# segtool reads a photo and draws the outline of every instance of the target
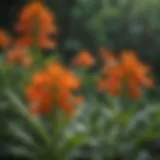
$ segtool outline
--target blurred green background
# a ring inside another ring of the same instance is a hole
[[[147,63],[152,67],[153,73],[155,78],[156,88],[151,94],[152,97],[159,99],[160,90],[158,86],[160,82],[160,65],[159,61],[160,57],[160,23],[159,19],[160,11],[160,0],[115,0],[40,0],[45,2],[54,12],[57,20],[58,28],[59,33],[57,37],[59,49],[65,59],[66,62],[69,62],[70,58],[78,51],[83,48],[87,49],[93,53],[96,57],[98,55],[99,47],[105,47],[113,50],[118,53],[124,49],[132,49],[136,51],[138,55],[143,61]],[[27,2],[32,0],[2,0],[0,3],[0,26],[4,28],[13,33],[13,27],[21,9]]]
[[[58,42],[59,40],[59,47],[63,52],[67,59],[68,58],[77,51],[81,48],[86,48],[90,50],[95,54],[98,52],[99,46],[104,46],[113,49],[117,51],[128,48],[136,50],[144,60],[151,64],[157,76],[160,75],[159,67],[160,67],[159,61],[160,55],[160,23],[159,19],[160,11],[160,0],[117,0],[44,0],[55,13],[57,20],[59,31]],[[10,0],[6,1],[2,0],[0,6],[0,20],[0,26],[7,28],[11,32],[14,23],[18,15],[19,11],[28,0],[16,0],[12,1]]]

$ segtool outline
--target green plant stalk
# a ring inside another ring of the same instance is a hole
[[[3,66],[0,71],[3,81],[4,85],[6,86],[4,87],[9,87],[10,86],[10,82],[8,77],[6,73],[8,72],[4,69],[7,69],[5,67],[7,66]]]

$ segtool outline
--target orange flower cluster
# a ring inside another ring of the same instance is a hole
[[[27,52],[24,48],[16,47],[15,48],[9,51],[6,55],[7,55],[7,59],[10,64],[21,64],[27,68],[30,67],[31,63],[32,63],[32,59],[31,58],[27,53]]]
[[[142,89],[145,87],[152,87],[153,85],[153,80],[148,76],[149,70],[150,70],[148,66],[143,65],[138,59],[134,53],[130,51],[125,51],[127,52],[123,52],[120,60],[117,59],[111,55],[106,57],[108,57],[109,58],[105,61],[111,61],[115,63],[109,63],[105,64],[103,71],[103,76],[98,83],[98,87],[99,91],[107,91],[112,95],[117,96],[123,88],[126,85],[130,96],[135,99],[139,98],[142,94]],[[106,56],[108,54],[107,52]]]
[[[35,43],[36,43],[42,48],[52,48],[55,46],[55,42],[54,42],[48,37],[52,34],[56,32],[55,21],[53,16],[50,10],[42,3],[38,1],[34,1],[25,6],[20,15],[19,21],[17,25],[16,26],[16,31],[22,34],[20,38],[18,38],[17,43],[18,44],[21,46],[30,46]]]
[[[7,32],[2,29],[0,29],[0,48],[4,49],[8,47],[10,43],[10,39],[7,33]]]
[[[88,68],[92,67],[95,63],[95,60],[88,51],[84,50],[80,52],[79,52],[77,56],[73,59],[73,64],[79,67]]]
[[[53,64],[48,64],[44,71],[40,72],[39,72],[34,75],[33,76],[31,84],[27,89],[27,94],[31,109],[32,114],[33,113],[42,113],[47,114],[51,112],[53,106],[54,107],[58,107],[63,110],[70,114],[74,112],[75,108],[72,106],[76,105],[75,106],[82,102],[82,97],[78,96],[74,96],[72,90],[76,90],[80,87],[79,80],[75,77],[73,73],[69,71],[60,64],[58,63],[51,63]]]

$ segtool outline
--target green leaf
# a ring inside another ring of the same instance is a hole
[[[43,126],[35,117],[31,116],[27,110],[27,108],[15,94],[15,92],[14,94],[11,90],[7,89],[6,88],[5,94],[6,92],[6,95],[9,99],[11,103],[12,103],[15,108],[23,117],[30,125],[38,135],[40,135],[42,139],[43,139],[45,143],[48,143],[49,141],[49,137],[45,130]]]
[[[17,124],[17,123],[10,122],[9,124],[9,128],[8,130],[13,134],[11,135],[15,138],[14,139],[20,140],[24,144],[30,147],[31,148],[36,149],[34,148],[39,148],[35,142],[32,136],[28,131],[29,130],[24,129],[24,127],[21,127],[23,126]]]
[[[23,157],[31,158],[32,156],[31,150],[30,152],[26,147],[22,146],[16,146],[12,145],[14,146],[11,145],[9,147],[8,145],[9,151],[10,153],[16,155],[16,157],[21,157],[25,158]]]

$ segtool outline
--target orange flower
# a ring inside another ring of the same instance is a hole
[[[73,64],[78,66],[81,67],[87,68],[91,67],[95,64],[95,60],[88,51],[84,50],[85,51],[81,51],[73,60]]]
[[[101,48],[101,55],[103,59],[104,63],[105,61],[104,66],[102,72],[102,77],[99,81],[98,84],[98,90],[101,92],[106,92],[106,91],[110,93],[111,95],[116,96],[118,95],[122,87],[122,83],[123,75],[124,74],[121,66],[118,60],[118,59],[111,54],[111,52],[109,52],[105,49]]]
[[[16,26],[16,31],[20,32],[21,34],[20,38],[17,41],[18,44],[29,46],[34,44],[37,43],[40,47],[45,48],[54,48],[55,46],[55,42],[52,42],[52,41],[49,37],[51,34],[56,33],[56,29],[53,15],[52,14],[48,8],[42,3],[37,1],[34,1],[25,6],[22,11],[20,15],[19,21],[17,25]]]
[[[79,81],[77,79],[73,73],[71,72],[66,72],[66,75],[65,73],[63,80],[62,78],[61,85],[64,87],[66,87],[70,89],[78,89],[80,85]]]
[[[46,9],[44,5],[40,2],[36,1],[38,2],[33,1],[35,2],[32,2],[25,6],[22,11],[20,15],[19,22],[16,26],[16,30],[23,33],[28,34],[32,34],[30,33],[34,32],[35,22],[36,24],[40,17],[40,16]],[[39,25],[38,23],[37,25]]]
[[[102,76],[104,76],[98,83],[98,89],[101,91],[108,91],[111,95],[115,95],[117,96],[120,91],[123,87],[123,85],[127,85],[128,91],[131,97],[135,99],[139,98],[142,94],[142,89],[145,87],[153,87],[153,81],[148,75],[150,69],[149,67],[144,65],[139,61],[134,52],[130,52],[126,51],[122,53],[121,60],[116,62],[115,65],[105,64],[102,74]]]
[[[121,81],[113,78],[110,78],[107,82],[107,89],[111,95],[116,96],[118,95],[121,89]]]
[[[141,85],[144,85],[146,87],[151,87],[153,86],[153,82],[151,78],[149,77],[148,76],[150,69],[151,68],[141,63],[135,55],[134,52],[124,52],[122,55],[122,66],[125,73],[129,78],[128,79],[134,80]]]
[[[126,72],[131,72],[131,70],[135,70],[135,68],[138,68],[136,67],[141,65],[141,63],[137,58],[134,52],[130,51],[125,51],[122,53],[121,60],[123,62],[121,62],[123,66],[123,68],[125,71]]]
[[[55,63],[48,63],[46,69],[47,73],[51,75],[54,79],[59,80],[60,80],[61,77],[65,75],[66,71],[64,67],[64,66],[57,62]]]
[[[29,56],[24,48],[23,49],[18,47],[13,48],[15,49],[10,50],[7,54],[7,59],[9,63],[14,64],[22,64],[26,67],[28,68],[31,64],[32,62],[31,58]]]
[[[40,86],[44,85],[48,85],[48,86],[52,84],[53,82],[52,77],[48,74],[44,72],[39,72],[35,74],[34,74],[32,78],[32,81],[33,85]]]
[[[0,29],[0,48],[4,48],[3,49],[9,46],[10,42],[10,39],[7,33],[5,33],[7,32],[2,29]]]
[[[72,92],[73,90],[77,90],[79,87],[79,80],[74,76],[72,72],[68,71],[64,66],[59,63],[51,63],[46,66],[46,68],[41,72],[35,73],[33,76],[32,81],[30,85],[27,90],[27,95],[31,109],[34,113],[42,113],[46,114],[50,112],[53,106],[54,107],[58,107],[69,114],[72,114],[75,110],[73,106],[77,106],[81,101],[83,99],[79,97],[75,97]]]
[[[105,77],[102,77],[98,82],[98,89],[100,92],[104,92],[108,91],[111,95],[116,96],[118,95],[121,89],[122,85],[122,81],[123,75],[121,71],[120,72],[119,68],[110,68],[110,69],[104,72]]]
[[[18,38],[15,43],[17,46],[23,47],[27,47],[32,45],[33,41],[33,37],[29,36],[23,36],[19,38]]]
[[[55,48],[56,47],[56,43],[50,39],[48,37],[45,33],[44,35],[40,35],[39,37],[38,44],[41,48],[47,48],[45,49]]]
[[[36,86],[32,87],[34,86],[31,86],[27,88],[26,94],[27,94],[30,105],[30,109],[31,113],[37,114],[42,112],[43,113],[48,113],[50,110],[49,106],[51,105],[52,99],[50,91]]]

